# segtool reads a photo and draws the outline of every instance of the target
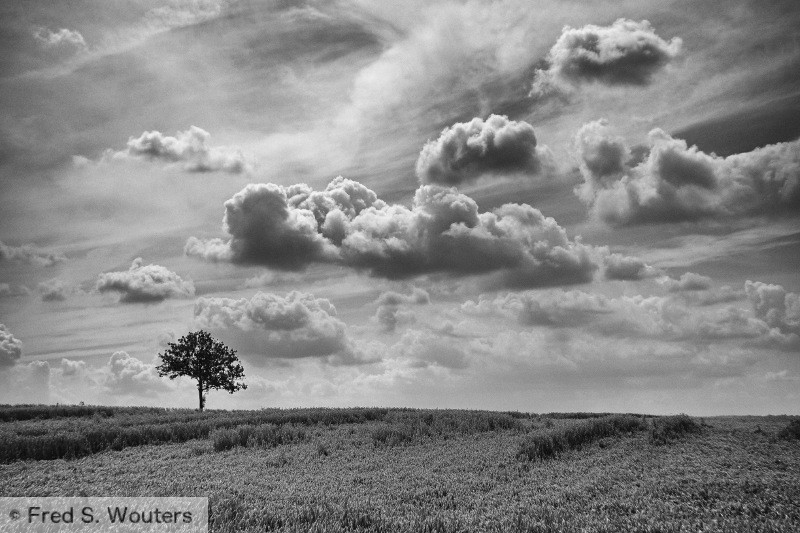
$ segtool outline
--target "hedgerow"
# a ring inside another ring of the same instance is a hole
[[[551,429],[529,435],[520,442],[517,454],[518,459],[531,461],[536,460],[545,460],[570,450],[579,449],[583,446],[603,438],[610,437],[647,429],[648,425],[647,421],[642,417],[630,415],[614,415],[601,418],[586,419],[568,426],[556,429]]]
[[[687,415],[683,414],[678,415],[662,417],[654,419],[649,438],[650,442],[654,444],[665,444],[671,441],[682,437],[687,434],[698,433],[702,431],[702,425]]]

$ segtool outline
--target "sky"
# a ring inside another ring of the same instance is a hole
[[[208,407],[392,406],[505,410],[720,414],[800,414],[800,44],[800,8],[794,0],[668,1],[489,0],[479,1],[278,0],[62,1],[3,2],[0,14],[0,403],[72,403],[195,407],[194,382],[158,377],[159,353],[190,331],[204,329],[238,352],[248,390],[209,393]]]

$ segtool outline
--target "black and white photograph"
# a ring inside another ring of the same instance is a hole
[[[0,530],[11,532],[495,532],[800,532],[800,1],[778,0],[7,0],[0,3]]]

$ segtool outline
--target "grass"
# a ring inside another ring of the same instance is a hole
[[[216,429],[203,439],[110,449],[77,459],[27,460],[0,465],[0,496],[90,495],[209,496],[211,532],[312,531],[485,532],[578,531],[800,531],[800,448],[796,441],[775,437],[798,420],[787,417],[726,417],[710,419],[700,432],[686,431],[656,445],[651,438],[653,427],[679,428],[685,425],[667,418],[611,416],[558,418],[464,411],[387,410],[381,418],[345,423],[241,423],[222,428],[235,444],[215,451]],[[545,460],[518,458],[522,441],[551,432],[579,445]],[[388,428],[412,428],[411,438],[394,443],[376,443],[373,436]],[[27,420],[0,424],[1,431],[12,432]],[[58,427],[65,419],[37,420]],[[224,418],[232,414],[219,412],[207,416]],[[287,439],[273,437],[285,429]]]
[[[527,436],[520,442],[517,457],[524,460],[545,460],[559,455],[567,451],[580,449],[584,446],[604,438],[619,436],[648,428],[648,423],[644,417],[630,415],[612,415],[599,418],[579,418],[580,422],[557,429],[550,429]]]

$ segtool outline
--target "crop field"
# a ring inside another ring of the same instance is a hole
[[[654,417],[638,415],[552,414],[540,415],[470,411],[379,409],[309,409],[214,412],[129,408],[0,406],[0,496],[209,496],[211,532],[312,531],[417,532],[516,531],[800,531],[800,422],[797,417]]]

